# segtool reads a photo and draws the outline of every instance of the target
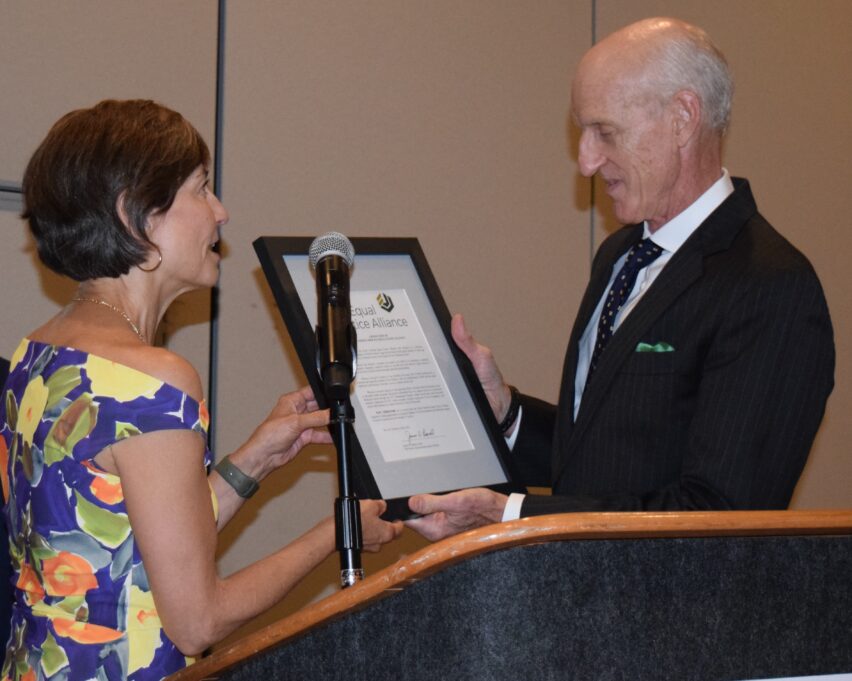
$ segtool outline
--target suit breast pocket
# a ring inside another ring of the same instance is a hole
[[[622,366],[621,373],[630,374],[643,375],[671,374],[677,372],[676,352],[672,351],[666,352],[634,352]]]

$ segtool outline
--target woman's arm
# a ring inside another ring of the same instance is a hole
[[[190,431],[160,431],[134,437],[113,445],[112,451],[121,479],[131,525],[143,558],[157,609],[167,634],[184,654],[197,654],[221,639],[240,625],[275,604],[304,576],[334,550],[334,527],[331,519],[324,520],[286,547],[224,579],[218,576],[215,560],[217,533],[203,461],[203,441],[197,434]],[[385,507],[382,501],[361,502],[364,546],[374,546],[391,540],[401,533],[402,523],[388,523],[377,519]]]

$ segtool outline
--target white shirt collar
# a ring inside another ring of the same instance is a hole
[[[670,253],[675,253],[691,235],[704,221],[734,190],[733,184],[727,169],[723,168],[721,177],[687,208],[652,234],[650,233],[647,220],[644,224],[643,237],[650,237],[653,242]]]

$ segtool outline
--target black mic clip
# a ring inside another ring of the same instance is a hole
[[[328,347],[325,330],[318,324],[315,329],[315,334],[317,347],[316,356],[316,369],[328,403],[345,400],[349,397],[351,384],[357,373],[357,335],[351,323],[346,327],[346,337],[351,356],[351,364],[337,361],[333,361],[329,364],[323,365],[321,348]]]
[[[344,424],[353,424],[355,421],[355,414],[350,400],[336,400],[329,404],[330,410],[330,414],[329,425]]]

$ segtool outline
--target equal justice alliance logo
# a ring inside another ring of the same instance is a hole
[[[391,298],[386,294],[382,292],[379,292],[376,299],[380,308],[384,310],[389,313],[394,309],[394,304]]]

